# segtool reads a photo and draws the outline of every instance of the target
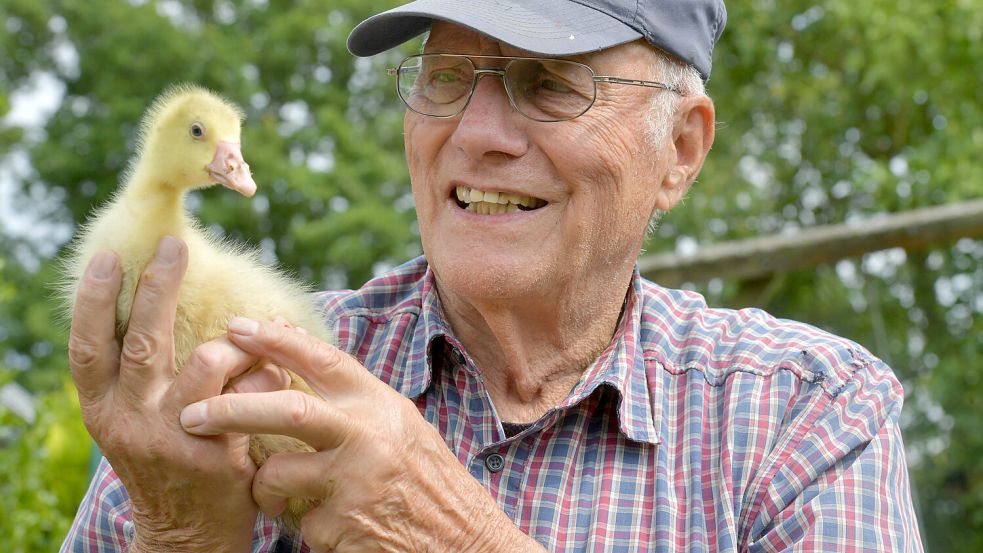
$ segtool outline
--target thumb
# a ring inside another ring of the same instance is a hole
[[[246,352],[235,346],[225,335],[196,347],[171,385],[176,393],[171,395],[173,403],[169,407],[175,412],[180,412],[186,405],[221,394],[229,382],[235,380],[260,362],[260,357]],[[261,385],[258,380],[251,385]]]
[[[250,370],[230,380],[222,393],[255,393],[285,390],[291,387],[291,378],[288,372],[269,361],[265,360],[260,362]]]

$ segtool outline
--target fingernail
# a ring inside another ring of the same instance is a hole
[[[169,265],[174,263],[178,260],[180,253],[180,242],[175,238],[171,236],[165,236],[160,240],[156,258],[158,262]]]
[[[187,429],[196,427],[204,424],[207,420],[207,404],[203,402],[199,402],[186,406],[182,411],[180,417],[180,421],[183,427]]]
[[[258,321],[243,317],[234,317],[229,321],[228,328],[232,333],[244,336],[250,336],[256,333],[259,329],[260,325]]]
[[[90,263],[90,274],[94,279],[104,280],[108,278],[112,275],[116,265],[116,256],[110,252],[103,251],[96,254],[92,259]]]

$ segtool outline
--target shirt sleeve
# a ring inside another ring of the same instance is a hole
[[[748,553],[789,551],[884,552],[919,552],[923,550],[912,503],[899,420],[903,399],[903,389],[890,369],[876,358],[858,359],[858,368],[840,388],[828,393],[802,396],[805,404],[788,427],[783,440],[771,453],[751,491],[757,496],[752,502],[746,539]]]
[[[60,549],[60,553],[92,553],[127,552],[135,534],[129,497],[121,482],[105,458],[103,458],[81,503],[73,523]],[[307,553],[308,549],[299,532],[293,532],[260,513],[257,519],[253,534],[252,553]]]
[[[126,552],[134,534],[128,494],[104,457],[99,464],[70,529],[61,548],[60,552],[87,553]]]

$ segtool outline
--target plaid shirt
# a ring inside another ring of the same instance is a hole
[[[514,522],[551,551],[805,551],[852,552],[921,551],[898,422],[904,392],[889,368],[859,345],[803,324],[773,318],[762,311],[710,309],[696,293],[664,289],[635,275],[620,325],[607,349],[586,371],[565,400],[520,434],[507,438],[483,383],[481,374],[444,319],[432,274],[424,260],[418,258],[354,291],[321,294],[325,315],[341,346],[393,388],[416,401],[422,415],[442,433],[448,446]],[[124,551],[133,533],[127,494],[104,460],[83,502],[62,551],[90,552]],[[254,533],[253,552],[307,552],[300,538],[260,514]]]

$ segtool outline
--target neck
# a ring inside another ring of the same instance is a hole
[[[183,188],[176,187],[162,179],[153,175],[153,171],[139,165],[129,177],[126,185],[122,191],[119,205],[125,205],[131,213],[138,214],[143,226],[145,234],[159,237],[165,235],[180,235],[183,228],[185,228],[183,203],[186,192]]]
[[[569,287],[559,290],[547,297],[512,300],[478,300],[465,298],[438,287],[448,321],[455,334],[478,365],[497,412],[504,422],[533,422],[564,399],[589,366],[609,344],[616,329],[631,277],[630,270],[591,289]]]

